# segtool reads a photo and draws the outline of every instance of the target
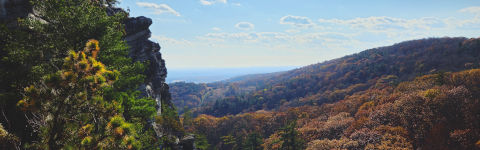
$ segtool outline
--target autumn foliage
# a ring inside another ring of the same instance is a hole
[[[207,135],[209,142],[217,148],[223,148],[222,140],[216,138],[232,134],[237,143],[243,141],[248,133],[260,133],[263,138],[263,149],[282,149],[284,129],[282,130],[289,121],[296,120],[297,124],[298,137],[305,140],[307,149],[413,149],[421,148],[426,149],[478,149],[478,141],[480,137],[480,122],[477,118],[480,114],[479,84],[480,80],[480,69],[472,69],[459,72],[450,73],[450,72],[427,75],[418,77],[413,80],[385,86],[374,86],[365,91],[355,93],[338,102],[314,106],[307,106],[295,107],[273,111],[263,111],[218,117],[203,115],[198,116],[189,130],[193,132],[200,132]]]

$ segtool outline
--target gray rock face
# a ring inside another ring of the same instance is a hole
[[[165,62],[162,58],[160,51],[160,45],[149,40],[151,33],[149,27],[152,23],[152,19],[141,16],[139,17],[129,18],[125,23],[125,29],[127,34],[125,39],[130,47],[130,51],[129,56],[135,61],[149,61],[149,66],[146,72],[147,78],[144,85],[140,86],[140,92],[141,90],[144,96],[152,97],[156,100],[158,109],[157,115],[161,115],[161,108],[160,110],[162,104],[173,105],[170,101],[170,94],[168,91],[169,86],[165,83],[165,79],[167,75],[167,70],[165,66]]]
[[[130,18],[125,22],[125,29],[127,34],[125,39],[130,47],[130,51],[129,56],[135,61],[149,61],[149,67],[145,73],[147,77],[144,84],[139,87],[139,89],[143,94],[145,96],[155,99],[157,103],[157,115],[162,115],[161,106],[173,108],[173,104],[171,101],[171,96],[169,92],[169,86],[164,82],[167,75],[167,70],[165,66],[165,62],[162,57],[159,44],[149,40],[151,33],[149,27],[152,23],[152,19],[141,16]],[[166,136],[171,139],[172,138],[176,139],[176,149],[195,149],[194,144],[194,136],[190,135],[185,136],[181,133],[171,132],[173,131],[164,130],[161,125],[152,122],[152,125],[158,137]]]

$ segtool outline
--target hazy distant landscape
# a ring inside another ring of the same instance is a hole
[[[166,83],[181,82],[208,83],[213,82],[225,80],[235,77],[252,74],[272,73],[274,72],[287,71],[298,67],[247,67],[245,68],[202,68],[180,69],[168,69],[168,74],[166,79]]]

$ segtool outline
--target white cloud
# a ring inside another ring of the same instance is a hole
[[[476,17],[471,19],[466,20],[454,21],[456,22],[456,26],[462,29],[479,29],[480,27],[480,17]]]
[[[226,33],[222,32],[224,33],[207,33],[206,35],[198,37],[198,38],[203,40],[219,42],[234,41],[238,41],[247,42],[245,41],[251,42],[256,41],[258,37],[256,33]]]
[[[448,32],[443,32],[446,30],[453,30],[459,27],[460,23],[465,20],[459,19],[449,20],[449,18],[435,18],[429,17],[408,19],[391,17],[373,16],[372,17],[348,19],[320,19],[315,23],[307,17],[295,16],[284,16],[280,21],[282,24],[286,24],[302,28],[293,28],[287,29],[282,32],[264,32],[244,31],[235,33],[223,32],[214,32],[199,36],[197,38],[198,43],[203,43],[223,47],[231,47],[247,45],[253,47],[274,50],[278,48],[287,51],[305,51],[322,53],[334,50],[338,53],[348,52],[392,44],[402,41],[418,38],[432,37],[451,36]],[[464,24],[470,23],[467,29],[474,27],[480,27],[480,23],[476,26],[470,25],[475,22],[466,22]],[[236,27],[244,26],[245,30],[249,28],[248,24],[241,25],[239,22]]]
[[[156,41],[163,47],[169,48],[170,47],[190,47],[194,44],[190,41],[186,40],[182,39],[183,40],[178,40],[173,38],[165,37],[167,36],[152,35],[151,38]]]
[[[224,32],[220,33],[209,33],[202,36],[196,38],[207,43],[213,43],[216,45],[223,45],[221,44],[227,45],[244,44],[262,46],[262,47],[267,46],[273,46],[273,45],[277,46],[281,45],[286,46],[292,46],[296,44],[289,43],[293,41],[292,36],[290,36],[284,33],[278,32],[266,32],[248,33],[244,32],[234,33],[229,33]]]
[[[156,17],[152,18],[154,22],[169,23],[189,23],[190,21],[184,18],[180,17],[173,18],[165,17],[161,16],[163,17]]]
[[[459,10],[459,12],[466,13],[470,13],[478,15],[480,15],[480,6],[474,6],[465,8]]]
[[[240,22],[235,25],[235,26],[237,29],[244,30],[252,30],[254,29],[254,25],[252,23],[246,22]]]
[[[319,19],[318,22],[322,24],[332,25],[335,26],[340,25],[349,26],[355,28],[375,30],[399,29],[403,30],[406,29],[423,29],[440,28],[446,25],[445,21],[440,19],[434,18],[407,19],[389,17],[381,16],[371,16],[373,17],[362,18],[358,18],[345,20],[337,19]]]
[[[313,48],[310,46],[314,45],[318,46],[319,45],[325,46],[326,45],[335,45],[339,47],[343,45],[349,45],[353,39],[352,38],[353,35],[340,33],[328,32],[302,33],[304,34],[289,34],[281,32],[260,32],[248,33],[244,32],[236,33],[227,33],[223,32],[221,33],[209,33],[203,36],[197,37],[200,40],[207,42],[214,42],[216,45],[221,43],[228,44],[235,43],[240,44],[244,43],[261,45],[262,46],[278,46],[285,47],[298,48],[304,46],[304,48]]]
[[[227,0],[200,0],[200,3],[203,5],[212,5],[216,3],[222,3],[226,4],[227,2]]]
[[[138,2],[135,4],[141,7],[154,9],[154,14],[162,14],[166,13],[168,14],[172,14],[176,16],[181,16],[180,13],[179,13],[166,4],[159,4],[144,2]]]
[[[280,20],[280,24],[288,24],[293,25],[299,27],[310,27],[315,25],[308,17],[298,16],[287,15],[287,16],[282,17]]]
[[[288,29],[284,31],[287,33],[291,33],[292,34],[301,32],[299,31],[301,30],[294,29]]]
[[[453,22],[455,22],[459,28],[466,29],[476,29],[480,28],[480,7],[478,6],[474,6],[465,8],[459,10],[459,12],[466,13],[470,13],[475,15],[475,17],[464,20],[463,20],[457,21],[459,20],[453,20]]]
[[[221,31],[222,29],[217,27],[213,27],[212,30],[215,31]]]

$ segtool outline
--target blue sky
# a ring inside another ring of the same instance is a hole
[[[476,0],[341,0],[121,0],[119,6],[123,8],[130,8],[130,16],[146,16],[153,19],[153,24],[150,28],[152,32],[152,40],[158,42],[162,47],[161,51],[169,69],[194,68],[222,68],[245,67],[286,66],[303,66],[359,52],[366,49],[390,45],[401,41],[432,37],[456,37],[460,36],[472,38],[480,36],[480,1]]]

